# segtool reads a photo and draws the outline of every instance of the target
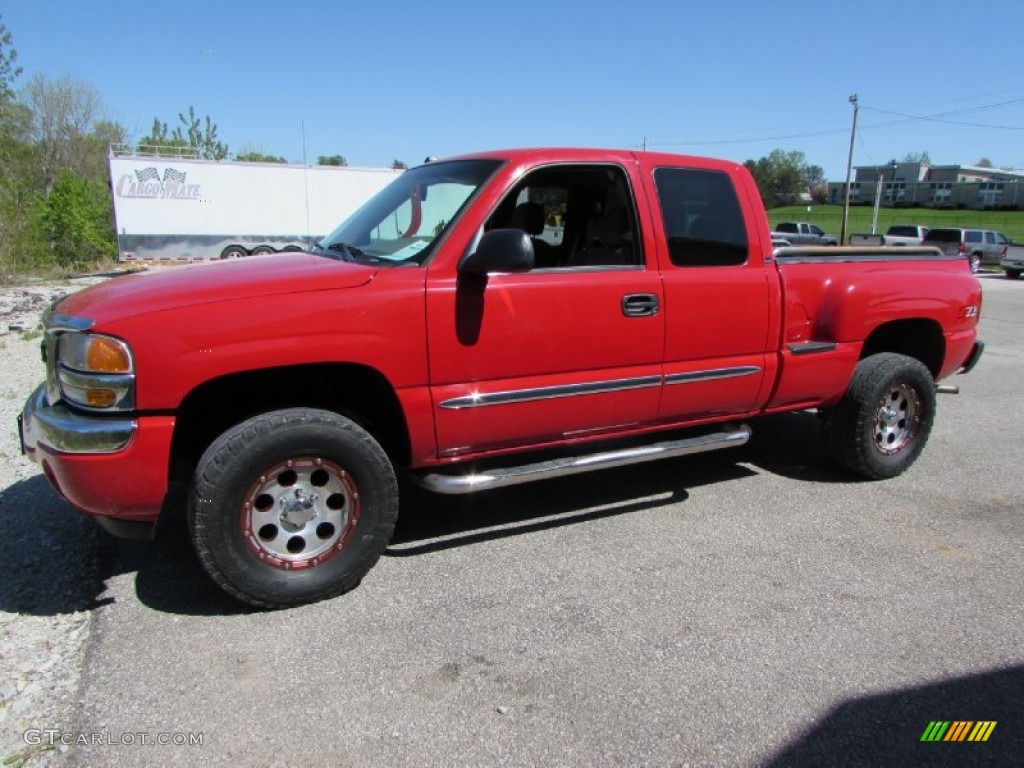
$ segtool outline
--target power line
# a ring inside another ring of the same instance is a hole
[[[921,116],[862,106],[862,108],[875,112],[896,116],[901,119],[863,125],[861,129],[881,128],[916,121],[924,121],[1000,130],[1024,130],[1023,126],[1002,126],[941,119],[947,116],[994,109],[1024,103],[1024,99],[1015,99],[1007,101]],[[646,141],[646,146],[700,146],[744,144],[841,134],[846,132],[845,127],[819,131],[794,133],[739,139],[726,139],[679,141]],[[954,99],[944,103],[961,101],[966,99]],[[1006,92],[998,91],[988,95]],[[1021,89],[1007,89],[1013,91]]]
[[[874,112],[902,117],[908,120],[916,120],[955,125],[1005,130],[1024,130],[1024,126],[1009,126],[977,123],[944,119],[943,116],[949,114],[957,114],[967,111],[976,111],[1022,103],[1024,99],[965,110],[959,110],[948,113],[940,113],[936,115],[914,115],[864,106],[864,109]]]

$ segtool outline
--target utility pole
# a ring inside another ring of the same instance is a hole
[[[849,101],[853,106],[853,118],[849,150],[846,176],[844,205],[840,238],[840,245],[846,244],[848,222],[851,181],[852,163],[858,115],[858,97],[856,93],[849,97]]]

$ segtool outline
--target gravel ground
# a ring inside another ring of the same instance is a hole
[[[5,363],[0,368],[0,513],[4,534],[0,539],[0,559],[5,569],[0,584],[0,764],[18,766],[27,761],[33,766],[53,763],[54,753],[25,743],[26,729],[68,727],[76,703],[97,580],[98,532],[89,520],[76,514],[47,489],[39,468],[21,455],[15,420],[29,394],[45,377],[39,353],[39,315],[56,298],[102,280],[98,277],[70,279],[0,287],[0,349]],[[64,564],[60,569],[42,568],[51,557]]]

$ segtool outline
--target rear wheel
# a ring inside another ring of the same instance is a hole
[[[935,383],[928,369],[916,359],[893,353],[879,353],[859,361],[843,399],[826,416],[824,427],[826,446],[833,459],[844,468],[869,479],[883,479],[899,475],[912,465],[925,446],[934,420],[935,410]]]
[[[255,255],[260,255],[271,254],[276,252],[274,248],[270,246],[262,245],[264,246],[259,246],[253,249],[252,254]]]
[[[329,411],[296,408],[272,412],[244,421],[217,438],[204,453],[195,472],[188,512],[193,541],[200,562],[217,584],[240,600],[259,607],[286,607],[329,598],[354,588],[376,562],[391,536],[398,513],[398,489],[393,469],[384,451],[371,435],[353,422]]]
[[[976,274],[980,272],[982,260],[981,254],[975,253],[970,255],[969,259],[971,272]]]

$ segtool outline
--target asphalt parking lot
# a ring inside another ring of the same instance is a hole
[[[745,448],[452,499],[413,495],[388,553],[355,591],[334,600],[285,612],[247,612],[226,598],[203,576],[183,536],[170,531],[157,543],[125,543],[84,535],[79,543],[95,561],[96,576],[68,588],[86,591],[93,618],[73,732],[102,735],[102,743],[74,747],[63,759],[93,766],[177,765],[352,766],[502,765],[1010,765],[1024,753],[1024,482],[1019,463],[1024,416],[1020,392],[1024,363],[1024,284],[986,275],[982,335],[988,346],[978,370],[957,380],[963,394],[940,396],[936,428],[923,458],[903,477],[880,483],[857,482],[823,464],[816,417],[801,413],[754,423],[754,440]],[[997,721],[985,743],[921,743],[921,735],[932,720]],[[61,507],[37,475],[21,482],[20,492]],[[202,744],[151,745],[156,734],[199,734]]]

